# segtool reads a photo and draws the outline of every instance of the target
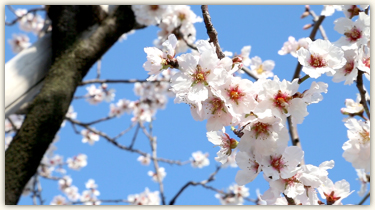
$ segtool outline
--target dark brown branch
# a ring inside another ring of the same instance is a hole
[[[88,80],[84,81],[79,84],[80,86],[95,83],[127,83],[136,83],[138,82],[143,83],[147,82],[151,83],[162,82],[168,82],[170,81],[162,80],[155,80],[151,81],[143,80],[134,79],[124,80],[117,80],[107,79],[103,80],[95,79],[91,79],[93,80]]]
[[[366,97],[366,90],[364,90],[363,85],[363,78],[362,76],[364,72],[359,70],[358,71],[357,80],[356,85],[359,91],[361,97],[361,101],[360,102],[363,106],[367,115],[369,120],[370,120],[370,111],[367,104]]]
[[[218,39],[218,34],[214,27],[213,26],[210,15],[208,11],[208,6],[206,5],[202,5],[201,8],[204,19],[204,21],[207,31],[207,33],[210,39],[209,42],[212,42],[216,48],[216,53],[219,59],[221,59],[225,57],[225,56],[220,47]]]
[[[321,24],[320,22],[319,29],[321,34],[324,40],[329,40],[322,25]],[[309,14],[313,17],[314,22],[317,22],[318,21],[320,17],[317,16],[313,10],[309,10]]]
[[[95,200],[95,202],[108,203],[131,203],[127,200],[123,199],[98,199],[99,200]],[[84,201],[86,202],[78,201],[74,201],[76,202],[72,202],[71,205],[82,204],[86,203],[90,203],[90,201]]]
[[[295,201],[293,201],[295,200],[287,196],[283,193],[283,194],[285,197],[288,203],[288,205],[296,205]]]
[[[370,192],[368,192],[368,193],[358,204],[358,205],[362,205],[370,196]]]
[[[217,190],[209,186],[206,186],[206,184],[214,180],[215,178],[215,176],[221,168],[221,166],[217,166],[215,172],[212,173],[207,180],[202,180],[204,181],[198,182],[190,181],[183,186],[172,199],[169,204],[170,205],[174,205],[174,204],[176,200],[185,189],[190,185],[191,185],[195,186],[200,185],[208,189],[210,189],[216,191],[218,191]]]

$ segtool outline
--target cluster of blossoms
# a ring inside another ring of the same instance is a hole
[[[109,102],[113,100],[115,96],[115,90],[113,89],[108,89],[108,85],[105,83],[102,84],[98,88],[94,86],[96,85],[91,85],[91,86],[86,88],[88,92],[85,97],[86,97],[86,100],[91,104],[95,105],[102,102],[104,100],[107,102]]]
[[[318,167],[311,165],[300,165],[304,155],[300,147],[292,146],[288,147],[287,117],[291,117],[292,125],[301,124],[308,114],[307,106],[313,103],[317,103],[323,99],[322,93],[327,93],[328,85],[322,82],[312,82],[310,88],[302,92],[298,91],[301,80],[295,79],[290,82],[285,80],[281,81],[276,75],[271,79],[266,79],[275,65],[272,61],[262,62],[259,57],[255,57],[245,64],[241,56],[218,58],[213,44],[203,40],[196,41],[197,52],[176,56],[176,38],[172,33],[163,44],[163,51],[153,48],[146,48],[147,58],[144,68],[152,75],[157,75],[170,68],[181,70],[171,78],[171,89],[176,95],[175,103],[186,103],[190,105],[192,117],[196,120],[207,120],[206,128],[209,141],[221,148],[215,159],[224,165],[235,148],[239,150],[235,158],[237,163],[240,168],[235,179],[238,184],[243,185],[253,181],[262,170],[265,179],[270,183],[270,189],[261,197],[268,204],[277,204],[286,199],[281,194],[293,199],[299,204],[306,204],[317,205],[321,203],[317,196],[317,189],[328,204],[340,204],[342,199],[349,195],[349,184],[344,180],[340,181],[335,184],[329,179],[327,170],[333,167],[334,161],[326,161]],[[350,84],[357,78],[358,69],[369,75],[369,16],[359,11],[358,18],[355,22],[348,18],[341,18],[335,21],[335,30],[345,35],[341,39],[333,44],[327,40],[320,40],[313,41],[306,37],[297,42],[292,36],[279,52],[280,56],[290,52],[303,66],[302,71],[312,78],[317,78],[326,73],[333,78],[334,83],[345,80],[345,84]],[[357,169],[363,169],[367,172],[370,167],[369,160],[369,123],[358,122],[350,119],[346,125],[350,130],[350,139],[343,147],[345,151],[344,156]],[[254,82],[232,75],[244,65],[250,65],[253,70],[267,69],[269,73]],[[237,136],[241,138],[239,143],[225,132],[225,126],[231,126]],[[243,50],[247,58],[251,48],[247,48]],[[361,62],[367,69],[359,68]],[[233,128],[238,125],[239,130]]]
[[[31,32],[36,35],[38,35],[44,26],[44,19],[39,15],[32,12],[29,12],[25,9],[18,9],[14,11],[14,12],[18,19],[17,22],[19,23],[19,27],[21,31],[27,32]],[[12,50],[14,53],[18,53],[32,45],[29,41],[29,37],[25,34],[13,34],[11,39],[8,40],[8,42],[11,46]]]
[[[234,184],[229,187],[227,192],[224,194],[215,194],[215,197],[221,201],[219,202],[223,205],[242,205],[244,202],[244,198],[248,197],[250,195],[249,190],[249,189],[244,186],[240,186],[236,184]]]
[[[110,111],[109,116],[114,116],[119,117],[125,113],[133,113],[133,118],[130,120],[133,122],[149,122],[153,119],[156,114],[158,109],[164,109],[168,101],[168,96],[172,96],[170,91],[168,90],[170,87],[169,83],[167,82],[174,73],[173,71],[166,71],[158,77],[153,78],[150,82],[145,83],[137,82],[134,85],[134,91],[135,95],[139,96],[139,99],[135,101],[131,101],[126,99],[121,99],[115,104],[110,104]]]
[[[96,198],[98,197],[95,197],[100,195],[100,193],[97,189],[97,185],[93,179],[89,179],[87,183],[85,184],[86,188],[82,193],[83,194],[79,194],[78,189],[76,186],[72,185],[72,179],[68,176],[64,176],[63,178],[58,181],[59,189],[67,196],[68,200],[63,196],[62,195],[58,195],[54,197],[50,204],[51,205],[70,205],[75,202],[83,203],[85,205],[99,205],[102,203]]]
[[[129,201],[131,205],[160,205],[160,202],[159,191],[150,192],[148,188],[146,188],[145,191],[139,194],[131,195],[128,196],[128,201]]]
[[[158,38],[154,42],[155,46],[162,48],[162,43],[167,39],[170,34],[174,34],[177,38],[176,49],[177,53],[184,52],[188,49],[188,43],[193,43],[196,38],[196,30],[193,23],[201,22],[204,20],[199,17],[191,10],[189,6],[185,5],[133,5],[132,8],[136,16],[136,20],[139,24],[147,26],[152,25],[157,25],[161,29],[158,33]]]

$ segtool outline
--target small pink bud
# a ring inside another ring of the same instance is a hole
[[[300,18],[302,19],[308,16],[309,16],[309,12],[307,11],[305,11],[301,16]]]
[[[233,63],[241,63],[242,62],[242,58],[240,57],[234,57],[232,60]]]
[[[303,30],[306,30],[312,27],[312,24],[307,24],[303,26]]]

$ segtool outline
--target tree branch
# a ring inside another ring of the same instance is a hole
[[[370,196],[370,192],[368,192],[368,193],[358,204],[358,205],[362,205]]]
[[[40,92],[33,100],[29,111],[20,129],[9,146],[5,154],[5,205],[16,205],[22,193],[24,187],[32,176],[36,173],[37,169],[44,154],[59,129],[71,102],[75,91],[82,79],[94,63],[115,43],[122,34],[133,29],[135,22],[134,14],[130,6],[119,6],[113,15],[109,16],[98,23],[93,25],[74,37],[70,36],[67,32],[65,39],[71,39],[59,45],[53,45],[59,41],[55,39],[63,36],[58,29],[60,25],[54,25],[52,34],[53,52],[53,63],[45,79],[44,84]],[[50,6],[49,12],[53,7],[57,10],[61,9],[67,11],[72,8],[71,12],[77,11],[73,9],[82,7],[80,6]],[[60,16],[51,17],[52,23],[59,21]],[[72,21],[82,21],[74,18]],[[75,28],[72,28],[74,34]]]
[[[358,89],[361,97],[361,101],[360,102],[363,106],[367,115],[369,120],[370,120],[370,112],[367,104],[366,97],[366,90],[364,90],[363,85],[363,78],[362,76],[364,72],[359,70],[357,70],[358,72],[356,86]]]
[[[213,42],[213,43],[216,48],[216,53],[219,59],[221,59],[225,57],[225,56],[220,47],[218,39],[218,34],[214,27],[213,26],[210,15],[208,11],[208,6],[206,5],[202,5],[201,8],[204,19],[204,21],[207,31],[207,33],[210,39],[209,42]]]

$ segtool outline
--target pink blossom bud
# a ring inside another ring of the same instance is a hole
[[[300,18],[302,19],[308,16],[309,16],[309,12],[307,11],[305,11],[301,16]]]
[[[303,30],[306,30],[312,27],[312,24],[307,24],[303,26]]]

